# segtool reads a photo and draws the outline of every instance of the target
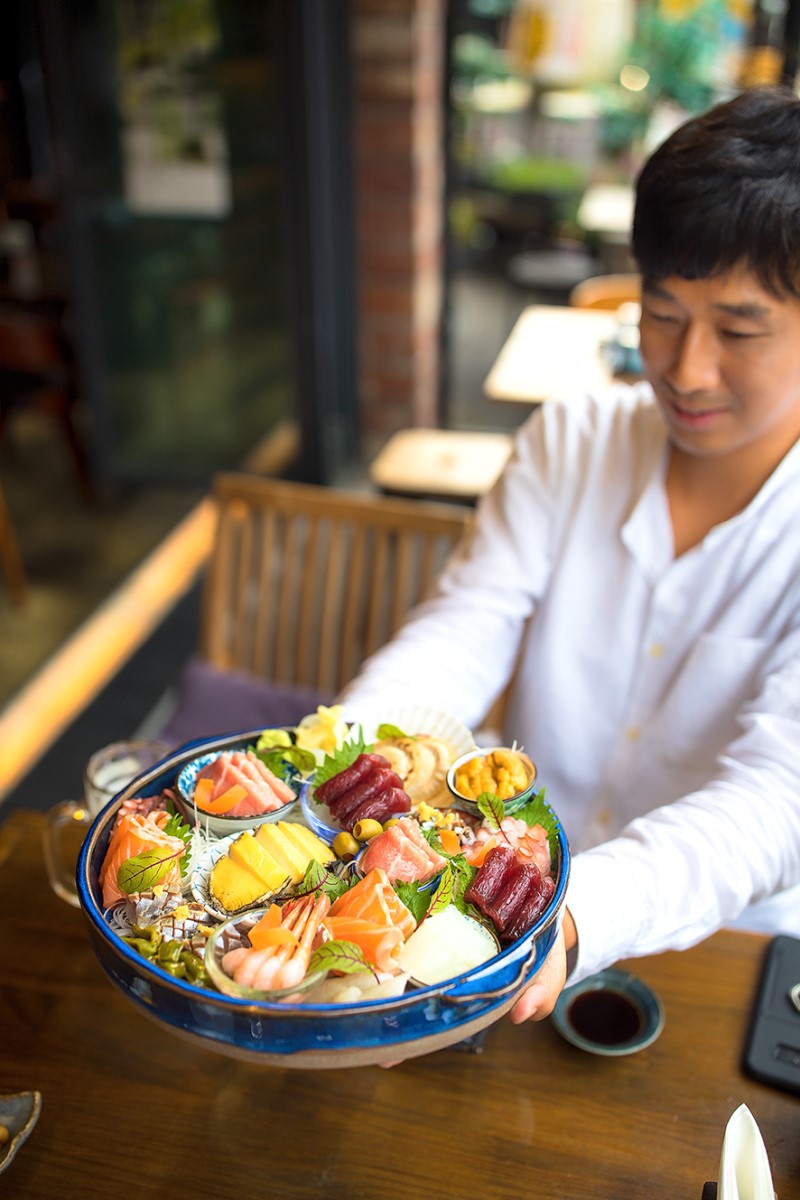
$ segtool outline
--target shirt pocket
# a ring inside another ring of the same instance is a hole
[[[743,705],[755,698],[760,690],[760,677],[771,642],[760,638],[732,638],[716,635],[703,635],[697,639],[667,696],[657,721],[662,760],[671,764],[689,766],[713,764],[720,752],[742,732],[736,717]]]

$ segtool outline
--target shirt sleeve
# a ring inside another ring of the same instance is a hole
[[[797,629],[775,650],[758,698],[739,713],[741,733],[718,758],[718,773],[702,788],[631,822],[615,839],[575,856],[566,900],[578,930],[578,956],[571,983],[624,958],[686,948],[739,917],[747,906],[800,884],[800,633]],[[800,933],[800,901],[796,921]]]
[[[494,490],[478,505],[474,531],[451,558],[438,583],[434,596],[417,608],[392,640],[369,659],[339,698],[350,718],[357,719],[359,710],[391,699],[392,703],[423,702],[452,714],[470,727],[476,727],[511,676],[521,636],[549,577],[554,505],[553,453],[547,449],[543,423],[535,414],[518,433],[514,454]]]

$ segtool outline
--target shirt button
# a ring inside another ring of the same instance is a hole
[[[655,642],[651,644],[649,652],[652,658],[661,658],[666,650],[662,643]]]
[[[626,737],[628,741],[633,742],[638,741],[641,735],[641,729],[637,726],[630,726],[626,731]]]
[[[611,819],[611,811],[606,807],[602,807],[597,814],[597,821],[602,826],[608,826]]]

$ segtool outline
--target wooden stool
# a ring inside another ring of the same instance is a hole
[[[384,492],[414,496],[426,496],[472,502],[488,491],[501,473],[512,451],[513,439],[509,434],[420,428],[400,430],[388,440],[369,468],[370,480]]]

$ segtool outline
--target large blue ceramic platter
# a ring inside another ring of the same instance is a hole
[[[91,945],[107,977],[143,1014],[202,1049],[263,1064],[300,1068],[336,1068],[407,1059],[451,1046],[478,1033],[506,1013],[541,966],[557,935],[564,903],[571,859],[566,836],[552,809],[551,866],[556,889],[544,911],[526,932],[479,966],[429,986],[409,986],[401,995],[342,1003],[325,1003],[258,1000],[231,995],[178,978],[128,944],[103,906],[99,877],[119,808],[134,797],[154,797],[174,787],[183,768],[199,756],[244,748],[258,741],[260,729],[188,744],[130,783],[95,819],[81,850],[77,871],[77,887]]]

